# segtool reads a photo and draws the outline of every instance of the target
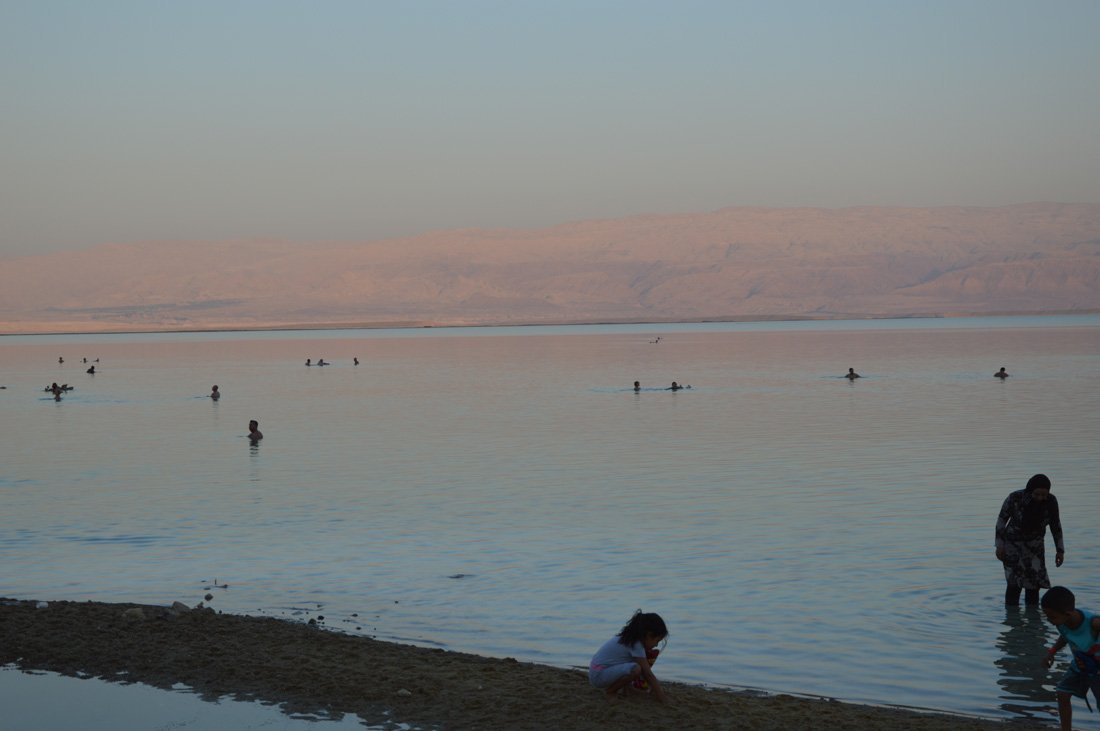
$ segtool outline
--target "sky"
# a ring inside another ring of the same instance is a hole
[[[800,1],[324,0],[0,0],[0,256],[44,253],[147,240],[372,240],[454,228],[541,227],[569,221],[653,213],[702,212],[730,206],[995,206],[1038,201],[1100,203],[1100,3],[1095,0]]]

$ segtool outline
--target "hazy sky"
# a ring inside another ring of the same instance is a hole
[[[571,220],[652,212],[698,212],[729,206],[996,205],[1033,201],[1100,202],[1100,3],[1096,0],[730,1],[386,1],[0,0],[0,256],[148,239],[372,239],[452,227],[540,226]]]

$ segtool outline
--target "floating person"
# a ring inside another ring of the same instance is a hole
[[[353,363],[356,367],[357,366],[359,365],[359,361],[357,357],[354,357],[353,359]]]
[[[633,385],[633,389],[635,393],[639,393],[641,389],[639,381],[635,381]]]
[[[95,375],[96,371],[95,365],[91,365],[86,371],[86,373]]]
[[[638,610],[618,634],[602,645],[592,658],[589,665],[589,679],[591,685],[604,691],[609,702],[616,700],[619,693],[635,680],[644,680],[650,691],[660,703],[667,703],[667,698],[647,659],[648,654],[668,638],[668,630],[662,618],[657,613],[644,613]]]
[[[258,420],[251,420],[249,423],[249,438],[254,442],[263,439],[263,434],[258,428]]]
[[[681,390],[682,386],[680,386],[677,382],[673,381],[671,385],[667,390],[676,391]]]
[[[306,366],[311,366],[312,364],[311,359],[307,359],[307,360],[305,363]]]
[[[1045,530],[1049,526],[1056,547],[1055,566],[1060,567],[1064,561],[1065,549],[1057,499],[1051,492],[1051,481],[1045,474],[1036,474],[1029,479],[1024,489],[1011,492],[1004,501],[997,518],[995,530],[995,556],[1002,562],[1006,581],[1005,603],[1008,607],[1018,605],[1021,591],[1025,591],[1025,604],[1034,605],[1039,602],[1039,589],[1051,586],[1045,562]]]
[[[212,391],[210,394],[210,398],[216,401],[216,400],[220,399],[220,393],[218,385],[212,385]]]
[[[848,372],[844,377],[850,380],[854,380],[862,377],[859,374],[855,373],[853,368],[849,368]]]
[[[1041,602],[1041,608],[1048,621],[1056,627],[1059,637],[1047,653],[1044,663],[1047,668],[1051,668],[1058,652],[1068,644],[1073,654],[1073,659],[1055,688],[1061,729],[1065,731],[1072,729],[1072,715],[1071,696],[1087,699],[1089,690],[1100,703],[1100,678],[1097,674],[1098,661],[1100,657],[1100,616],[1092,612],[1076,608],[1074,593],[1063,586],[1054,586],[1044,593]]]
[[[994,376],[1003,380],[1011,375],[1006,372],[1006,367],[1001,367],[999,371],[994,374]]]

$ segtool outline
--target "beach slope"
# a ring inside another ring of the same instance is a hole
[[[371,725],[399,722],[426,729],[470,729],[490,731],[620,729],[890,729],[900,731],[988,731],[1045,727],[1030,723],[983,720],[780,695],[770,696],[673,683],[665,684],[672,703],[663,707],[642,694],[611,705],[589,685],[582,671],[378,641],[277,619],[219,614],[209,610],[126,604],[51,602],[42,608],[37,601],[0,599],[0,664],[13,664],[26,671],[45,671],[167,688],[182,683],[211,701],[225,696],[280,705],[286,712],[309,712],[338,717],[352,712]]]

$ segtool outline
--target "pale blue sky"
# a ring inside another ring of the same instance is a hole
[[[707,211],[727,206],[996,205],[1033,201],[1100,202],[1100,1],[959,0],[770,2],[514,1],[387,2],[0,0],[0,256],[150,239],[373,239],[452,227],[525,227],[642,213]]]

